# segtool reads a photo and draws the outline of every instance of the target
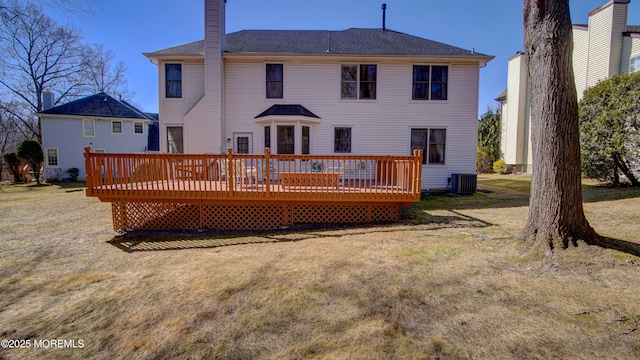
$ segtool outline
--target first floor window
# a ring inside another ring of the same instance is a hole
[[[369,64],[362,64],[358,65],[342,65],[341,70],[341,99],[376,99],[377,79],[377,65]]]
[[[54,148],[48,148],[46,149],[47,161],[47,166],[52,167],[57,167],[59,166],[58,157],[58,149]]]
[[[172,153],[179,154],[184,153],[183,142],[183,129],[180,125],[179,127],[167,127],[167,135],[168,153]]]
[[[112,121],[112,133],[115,134],[122,134],[122,121]]]
[[[144,134],[144,123],[142,122],[134,122],[133,124],[134,130],[134,134],[138,134],[139,135]]]
[[[423,151],[423,164],[445,164],[446,134],[446,129],[411,129],[411,153],[417,149]]]
[[[295,154],[295,125],[278,125],[277,128],[277,154]]]
[[[351,153],[351,139],[352,141],[351,130],[353,130],[349,127],[334,127],[334,152],[339,153]]]
[[[83,119],[83,137],[95,137],[95,123],[93,119]]]
[[[302,126],[302,154],[310,154],[310,127],[306,126]]]
[[[265,126],[264,129],[264,147],[267,148],[271,148],[271,127],[269,126]]]
[[[241,154],[249,154],[250,152],[250,137],[248,136],[234,136],[236,140],[236,153]]]
[[[630,64],[629,73],[634,73],[632,72],[640,71],[640,56],[636,56],[638,57],[635,57],[630,60]]]

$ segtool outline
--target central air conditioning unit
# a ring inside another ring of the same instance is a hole
[[[452,174],[451,191],[457,194],[474,194],[477,190],[477,174]]]

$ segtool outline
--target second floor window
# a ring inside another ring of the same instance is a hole
[[[166,88],[166,92],[165,94],[166,98],[182,98],[182,68],[181,64],[165,64]]]
[[[122,134],[122,121],[112,121],[111,126],[112,124],[112,133],[115,134]]]
[[[133,124],[134,130],[134,134],[140,134],[138,135],[144,134],[144,123],[142,122],[134,122]]]
[[[266,64],[266,98],[283,98],[283,64]]]
[[[448,66],[413,65],[413,74],[412,97],[413,100],[447,100],[448,86]]]
[[[83,119],[83,137],[95,137],[95,123],[93,119]]]
[[[630,64],[629,73],[634,73],[632,72],[640,71],[640,56],[636,56],[638,57],[635,57],[630,60]]]
[[[341,99],[376,99],[377,94],[377,65],[367,64],[362,64],[358,65],[342,65],[341,72]]]

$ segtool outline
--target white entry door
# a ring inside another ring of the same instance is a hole
[[[253,154],[253,133],[234,133],[233,138],[233,149],[234,153],[241,154]]]

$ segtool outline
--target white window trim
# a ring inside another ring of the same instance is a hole
[[[132,131],[134,135],[141,136],[145,135],[145,122],[143,121],[133,121],[133,127]],[[142,133],[136,133],[135,128],[136,130],[136,124],[138,124],[142,125]]]
[[[337,154],[355,154],[354,145],[355,144],[354,139],[354,126],[352,125],[333,125],[332,128],[332,153]],[[351,130],[351,151],[349,152],[336,152],[335,149],[335,129],[337,128],[350,128]]]
[[[447,135],[445,145],[445,159],[444,163],[429,163],[428,158],[428,148],[429,144],[427,142],[427,153],[423,156],[427,156],[427,163],[422,164],[423,168],[432,166],[437,167],[443,168],[447,167],[449,163],[448,159],[449,143],[449,135],[450,129],[446,126],[431,126],[418,125],[414,126],[410,126],[408,132],[408,148],[407,153],[413,155],[411,148],[411,134],[412,130],[445,130]]]
[[[161,87],[162,101],[177,102],[185,102],[185,63],[181,61],[163,61],[161,68],[160,73],[162,80]],[[166,90],[166,69],[165,64],[180,64],[182,73],[181,81],[182,85],[182,92],[181,97],[167,97]]]
[[[338,67],[338,102],[366,102],[375,103],[379,102],[380,88],[380,75],[380,64],[376,62],[370,62],[365,61],[357,63],[350,62],[340,63]],[[359,97],[360,81],[360,65],[376,65],[376,98],[374,99],[366,98],[362,99]],[[342,66],[357,66],[357,98],[342,98],[342,91],[341,87],[342,81]]]
[[[263,64],[263,79],[262,83],[263,87],[263,97],[265,102],[276,103],[285,102],[286,96],[286,65],[284,62],[272,61],[265,61]],[[282,65],[283,69],[283,98],[268,98],[266,90],[266,80],[267,82],[266,75],[267,73],[266,68],[267,64],[278,64]]]
[[[183,132],[182,140],[183,150],[182,148],[183,152],[182,154],[187,154],[188,152],[187,148],[188,144],[186,140],[186,124],[176,123],[167,123],[169,124],[165,124],[163,130],[164,140],[161,139],[161,145],[166,147],[166,148],[165,152],[169,154],[178,154],[176,153],[170,153],[169,151],[170,149],[168,141],[169,141],[168,136],[168,128],[179,127],[181,127]],[[162,144],[163,142],[165,144],[163,145]]]
[[[111,134],[116,135],[122,135],[124,132],[124,122],[120,120],[111,120]],[[120,132],[114,132],[114,123],[116,123],[119,122],[120,124]]]
[[[46,167],[49,168],[60,168],[59,153],[59,149],[57,148],[47,148],[45,149],[46,163]],[[55,150],[55,156],[57,164],[58,165],[50,165],[49,162],[49,156],[48,151],[51,150]]]
[[[314,132],[314,126],[317,122],[301,120],[288,121],[286,120],[274,120],[262,123],[261,141],[264,149],[264,126],[270,126],[270,135],[271,141],[270,154],[278,154],[277,149],[278,142],[277,139],[277,126],[294,126],[294,154],[283,154],[286,155],[302,155],[302,127],[305,126],[309,127],[309,150],[310,154],[313,154],[313,148],[314,140],[313,136]]]
[[[409,99],[410,103],[423,104],[446,104],[450,102],[450,84],[451,64],[447,63],[412,63],[410,67],[410,86]],[[429,99],[413,99],[413,66],[430,66],[429,89]],[[442,66],[447,67],[447,100],[431,100],[431,72],[433,66]]]
[[[95,138],[96,136],[96,130],[95,123],[95,119],[82,119],[82,124],[81,129],[83,138]],[[85,132],[85,122],[91,122],[92,124],[93,131],[93,135],[86,135]]]

